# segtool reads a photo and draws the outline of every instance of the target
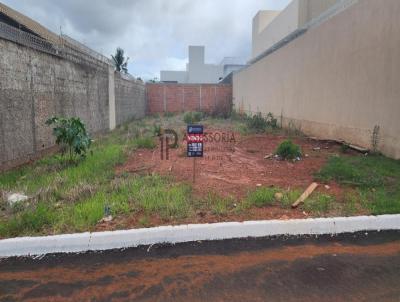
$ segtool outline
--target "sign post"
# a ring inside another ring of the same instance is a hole
[[[195,181],[196,161],[196,157],[203,157],[203,125],[188,125],[187,128],[187,157],[193,157],[193,184]]]

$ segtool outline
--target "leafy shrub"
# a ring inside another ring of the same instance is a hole
[[[246,121],[248,128],[256,131],[257,132],[262,132],[266,129],[267,125],[267,121],[266,120],[262,115],[261,113],[257,113],[257,114],[248,117]]]
[[[53,134],[56,138],[56,143],[61,146],[63,155],[68,152],[70,161],[74,160],[76,156],[80,156],[85,157],[87,151],[90,147],[92,141],[86,130],[85,124],[77,117],[66,118],[56,117],[52,117],[46,121],[46,125],[54,125]]]
[[[252,116],[248,116],[246,120],[246,123],[248,128],[256,131],[257,132],[261,132],[265,131],[265,129],[269,128],[273,129],[277,128],[277,120],[270,111],[265,118],[264,118],[260,112],[258,113],[257,113]]]
[[[184,122],[187,124],[193,124],[199,122],[203,118],[203,114],[200,112],[186,112],[183,117]]]
[[[267,127],[269,127],[273,129],[277,128],[278,127],[277,124],[277,120],[273,115],[271,112],[269,112],[266,117]]]
[[[285,141],[281,142],[276,151],[276,154],[283,158],[284,159],[292,159],[301,156],[301,151],[299,146],[295,144],[290,140],[283,140]]]
[[[156,136],[161,136],[162,132],[162,130],[161,125],[157,124],[153,124],[153,135]]]

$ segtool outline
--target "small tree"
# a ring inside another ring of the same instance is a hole
[[[116,50],[115,56],[111,55],[114,63],[114,65],[117,71],[120,72],[128,73],[127,62],[128,64],[129,56],[126,60],[124,56],[124,51],[123,49],[118,47]]]
[[[56,143],[62,148],[62,152],[63,156],[67,153],[69,154],[69,160],[72,161],[78,156],[85,157],[87,151],[90,147],[92,141],[89,135],[87,134],[85,124],[77,117],[66,118],[56,117],[52,117],[46,121],[47,126],[54,125],[53,134],[56,138]]]

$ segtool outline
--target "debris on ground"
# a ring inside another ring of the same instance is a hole
[[[8,194],[7,201],[10,206],[12,206],[17,203],[22,201],[26,201],[29,197],[23,194],[19,193],[13,193],[9,195]]]
[[[107,222],[111,222],[113,218],[112,215],[108,215],[108,216],[102,218],[99,222],[102,223]]]
[[[328,185],[323,186],[325,187],[325,189],[329,190],[330,188],[330,186]]]
[[[336,140],[336,142],[345,146],[352,149],[364,154],[367,155],[370,150],[367,148],[362,147],[357,145],[351,144],[348,143],[342,140]]]
[[[318,151],[322,149],[319,147],[314,147],[313,149],[314,151]]]
[[[304,202],[305,199],[317,188],[318,184],[315,182],[311,183],[309,186],[297,200],[292,204],[292,208],[293,208],[297,207],[300,203]]]
[[[265,156],[264,155],[264,159],[269,159],[273,158],[274,155],[271,153],[269,154]]]
[[[280,201],[282,200],[283,196],[284,195],[280,192],[276,192],[274,195],[275,200]]]

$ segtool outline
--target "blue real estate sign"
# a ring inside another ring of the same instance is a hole
[[[203,157],[203,125],[188,125],[187,128],[187,156],[190,157]]]

